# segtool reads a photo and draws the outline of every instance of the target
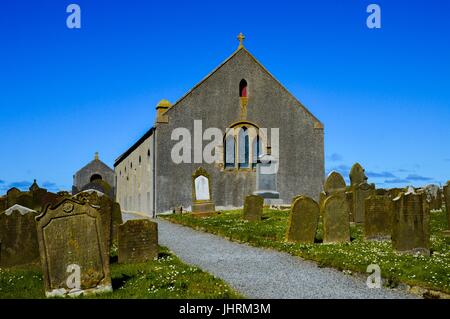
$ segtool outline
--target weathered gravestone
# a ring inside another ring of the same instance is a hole
[[[98,209],[100,215],[103,235],[105,236],[105,241],[104,241],[106,245],[105,249],[109,252],[112,242],[113,234],[113,217],[112,219],[113,201],[109,197],[102,193],[96,190],[85,190],[75,195],[74,198],[79,201],[88,203]]]
[[[359,163],[355,163],[352,167],[349,175],[350,179],[350,182],[351,186],[356,186],[362,183],[366,183],[368,178],[367,177],[365,174],[365,170],[363,168]]]
[[[364,234],[366,239],[373,240],[382,240],[391,238],[392,226],[393,213],[392,208],[392,202],[388,196],[372,195],[367,198],[365,204],[365,215]]]
[[[423,190],[427,196],[427,198],[430,202],[430,206],[432,210],[440,210],[442,207],[442,193],[439,186],[431,184],[424,187]]]
[[[292,206],[289,218],[287,231],[286,240],[290,242],[307,243],[314,243],[317,228],[319,220],[320,211],[319,206],[313,199],[305,196],[299,196],[294,202]]]
[[[430,215],[429,203],[427,203],[425,194],[405,193],[401,193],[398,197],[394,199],[393,204],[394,214],[392,233],[392,242],[394,249],[400,252],[420,253],[424,255],[429,255],[430,253],[429,247],[430,233],[429,229]]]
[[[35,219],[37,212],[28,208],[16,204],[0,214],[0,267],[9,267],[37,262],[39,262],[39,252]]]
[[[119,245],[118,258],[119,263],[137,263],[144,262],[158,258],[158,224],[147,219],[142,219],[140,220],[130,220],[119,226],[118,234],[119,242],[118,240]]]
[[[115,201],[112,205],[112,242],[113,244],[117,244],[118,240],[118,230],[119,226],[123,223],[121,208],[120,204],[116,202]]]
[[[343,195],[345,194],[346,190],[346,184],[344,179],[341,174],[335,171],[332,171],[327,177],[324,184],[323,189],[326,195],[328,196],[336,194]]]
[[[76,295],[112,291],[109,264],[109,253],[106,249],[105,237],[102,230],[101,216],[98,210],[90,204],[67,198],[53,206],[47,205],[42,214],[36,217],[40,256],[43,269],[45,291],[47,297],[67,295]]]
[[[8,208],[14,206],[16,203],[17,205],[17,199],[22,193],[20,190],[14,187],[10,189],[9,189],[6,194],[7,201],[7,205],[6,205]]]
[[[348,207],[345,197],[338,195],[330,195],[325,201],[323,207],[321,207],[323,219],[323,242],[327,243],[350,242],[350,229]]]
[[[375,189],[374,185],[363,182],[358,185],[354,186],[352,193],[353,193],[353,207],[354,221],[361,224],[365,222],[365,202],[366,198],[367,198],[375,193]]]
[[[353,208],[354,208],[353,197],[353,191],[350,190],[345,193],[346,197],[347,204],[349,211],[349,218],[350,222],[354,223],[355,222]]]
[[[243,218],[246,220],[251,221],[260,221],[262,217],[262,214],[264,202],[264,198],[260,196],[256,195],[248,195],[250,196],[246,196],[244,204],[243,214]]]
[[[0,197],[0,212],[2,212],[7,209],[7,200],[6,196],[2,196],[4,197]]]
[[[192,212],[198,214],[212,213],[215,212],[215,205],[212,199],[211,192],[211,178],[207,171],[200,166],[192,175],[192,193],[193,201]]]
[[[450,181],[448,181],[446,185],[443,188],[445,206],[447,217],[447,223],[448,221],[447,227],[448,231],[447,234],[450,235]]]

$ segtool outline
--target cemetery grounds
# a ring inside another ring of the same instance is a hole
[[[232,241],[247,243],[253,246],[273,249],[316,262],[319,267],[332,267],[351,275],[363,274],[367,277],[367,266],[371,264],[379,264],[384,286],[392,288],[408,285],[412,292],[422,293],[425,298],[433,298],[443,294],[450,295],[450,238],[446,238],[441,232],[447,228],[447,219],[445,209],[431,211],[430,232],[430,239],[431,257],[419,255],[402,254],[394,251],[390,240],[378,241],[368,241],[364,239],[362,225],[351,224],[351,243],[326,244],[322,243],[322,220],[320,220],[314,244],[303,244],[286,242],[285,238],[290,210],[279,210],[264,208],[262,220],[253,222],[246,221],[242,217],[242,210],[222,211],[215,215],[201,218],[188,214],[175,214],[162,216],[164,219],[199,230],[221,236]]]
[[[231,299],[242,298],[242,296],[229,287],[221,280],[203,271],[197,267],[184,264],[164,247],[159,247],[159,259],[145,263],[127,264],[117,264],[117,250],[113,248],[111,254],[111,276],[113,287],[113,292],[78,298],[145,299]],[[18,266],[6,269],[0,269],[0,299],[16,299],[20,298],[33,299],[45,298],[44,288],[41,268],[39,264],[34,265]]]

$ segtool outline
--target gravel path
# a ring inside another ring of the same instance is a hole
[[[253,247],[243,244],[235,243],[214,235],[198,231],[162,220],[157,218],[159,233],[159,244],[167,247],[186,263],[194,265],[224,280],[232,287],[248,298],[272,298],[276,299],[295,298],[306,298],[310,299],[325,298],[414,298],[415,296],[402,291],[387,289],[369,289],[366,285],[365,280],[351,276],[330,268],[318,268],[315,263],[306,261],[288,254],[272,250]]]

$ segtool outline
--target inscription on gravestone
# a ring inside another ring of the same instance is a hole
[[[44,284],[47,297],[66,295],[73,295],[103,292],[112,290],[109,266],[109,252],[105,250],[106,244],[102,229],[101,217],[99,211],[88,203],[83,203],[73,199],[66,198],[52,207],[48,206],[44,209],[43,213],[36,218],[39,247],[44,276]],[[80,286],[74,289],[72,284],[68,284],[68,278],[71,274],[67,271],[70,265],[77,265],[80,269]]]

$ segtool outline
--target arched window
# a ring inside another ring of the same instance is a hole
[[[142,162],[141,156],[139,156],[139,165],[141,165],[141,160]]]
[[[98,180],[102,180],[102,176],[98,174],[95,174],[91,176],[90,181],[91,182],[97,181]]]
[[[234,168],[235,166],[235,140],[234,136],[231,134],[226,137],[225,144],[224,155],[225,153],[225,167],[228,168]]]
[[[239,168],[248,168],[250,160],[249,159],[249,139],[248,132],[247,128],[244,126],[239,129],[238,138],[238,152],[239,160],[238,164]]]
[[[239,88],[239,96],[242,97],[247,97],[247,83],[245,79],[243,79],[240,81]]]
[[[148,149],[147,153],[147,157],[150,157],[150,149]]]
[[[261,155],[261,151],[262,147],[261,140],[258,134],[253,140],[252,149],[253,154],[252,159],[252,167],[255,168],[258,161],[259,156]]]

